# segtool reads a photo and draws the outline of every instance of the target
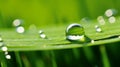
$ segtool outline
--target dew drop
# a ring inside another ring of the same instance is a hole
[[[7,51],[9,49],[5,46],[4,45],[1,49],[3,50],[1,51]]]
[[[39,32],[38,32],[40,37],[43,39],[47,39],[47,37],[41,29]]]
[[[96,41],[92,40],[91,39],[91,43],[94,43]]]
[[[19,19],[15,19],[13,22],[13,26],[15,26],[16,27],[21,25],[22,21]]]
[[[116,14],[117,12],[117,10],[113,9],[107,9],[105,12],[105,16],[110,17]]]
[[[96,32],[100,32],[98,33],[102,32],[102,30],[98,25],[95,26]]]
[[[24,33],[25,31],[24,27],[22,26],[20,26],[16,28],[17,33]]]
[[[71,42],[78,43],[83,43],[90,42],[90,39],[85,35],[84,28],[79,24],[73,23],[75,24],[71,24],[67,27],[66,32],[66,39]]]
[[[103,16],[99,16],[98,15],[97,20],[101,25],[105,25],[105,20]]]
[[[11,59],[11,56],[9,54],[5,56],[7,60],[8,59]]]
[[[108,21],[111,23],[115,23],[116,19],[114,16],[112,16],[108,18]]]

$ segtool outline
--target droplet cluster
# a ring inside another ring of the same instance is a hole
[[[8,48],[4,43],[2,37],[0,35],[0,47],[3,52],[4,52],[6,60],[7,59],[11,59],[11,55],[8,54]]]
[[[16,27],[16,32],[21,34],[22,33],[26,32],[25,31],[24,27],[22,25],[22,20],[18,19],[15,19],[13,22],[13,26]]]

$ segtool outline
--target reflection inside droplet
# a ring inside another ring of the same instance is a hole
[[[20,26],[16,28],[17,33],[24,33],[25,30],[23,26]]]
[[[66,37],[71,40],[79,40],[80,38],[80,41],[84,42],[85,38],[84,35],[79,36],[81,35],[71,35]]]

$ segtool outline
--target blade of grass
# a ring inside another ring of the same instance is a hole
[[[85,46],[91,46],[100,45],[107,44],[111,43],[118,42],[120,41],[119,37],[120,33],[119,28],[120,28],[118,20],[117,21],[117,22],[113,24],[107,23],[106,24],[106,25],[101,26],[101,27],[103,31],[104,32],[98,33],[96,32],[94,27],[99,23],[80,23],[84,26],[86,35],[90,38],[94,40],[98,39],[102,39],[107,38],[109,39],[95,41],[94,43],[87,43],[86,45],[82,44],[73,44],[68,41],[65,40],[65,30],[66,26],[65,25],[56,27],[44,28],[43,31],[44,29],[46,33],[45,33],[48,37],[48,39],[41,39],[39,38],[39,34],[38,34],[36,29],[33,34],[31,30],[25,30],[27,31],[23,34],[20,34],[16,33],[13,29],[5,30],[4,29],[0,32],[4,40],[4,41],[8,47],[9,51],[14,51],[14,50],[18,51],[37,50],[49,50],[62,49],[66,49],[77,48]],[[115,38],[108,38],[112,36],[119,36]],[[55,34],[55,32],[59,33],[60,34]]]
[[[53,51],[51,51],[52,60],[52,64],[53,66],[51,67],[57,67],[57,64],[55,59],[55,55]]]
[[[20,53],[16,51],[15,54],[16,60],[18,64],[17,63],[18,67],[22,67],[22,63],[20,55]]]
[[[3,52],[0,52],[0,60],[1,66],[0,67],[8,67],[7,62],[5,56]]]
[[[99,49],[100,47],[101,56],[103,63],[103,67],[110,67],[110,63],[108,58],[105,46],[100,46]]]

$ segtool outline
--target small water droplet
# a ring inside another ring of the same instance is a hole
[[[9,54],[5,56],[7,60],[8,59],[11,59],[11,56]]]
[[[7,51],[9,49],[5,46],[1,47],[2,51]]]
[[[103,16],[99,16],[98,15],[97,20],[101,25],[105,25],[105,20]]]
[[[25,31],[24,27],[22,26],[20,26],[16,28],[17,33],[24,33]]]
[[[115,23],[116,19],[114,16],[112,16],[108,18],[108,21],[111,23]]]
[[[117,10],[113,9],[107,9],[105,12],[105,16],[110,17],[116,14],[117,12]]]
[[[84,28],[79,24],[73,23],[75,24],[71,24],[67,27],[66,32],[66,39],[72,42],[77,43],[83,43],[90,42],[90,39],[85,35]]]
[[[102,32],[102,29],[97,25],[95,26],[96,32]]]
[[[18,19],[15,19],[13,22],[13,26],[15,26],[16,27],[21,25],[22,24],[22,20]]]
[[[91,43],[94,43],[96,41],[92,40],[91,39]]]
[[[39,32],[38,32],[40,37],[43,39],[47,39],[47,37],[41,29]]]

